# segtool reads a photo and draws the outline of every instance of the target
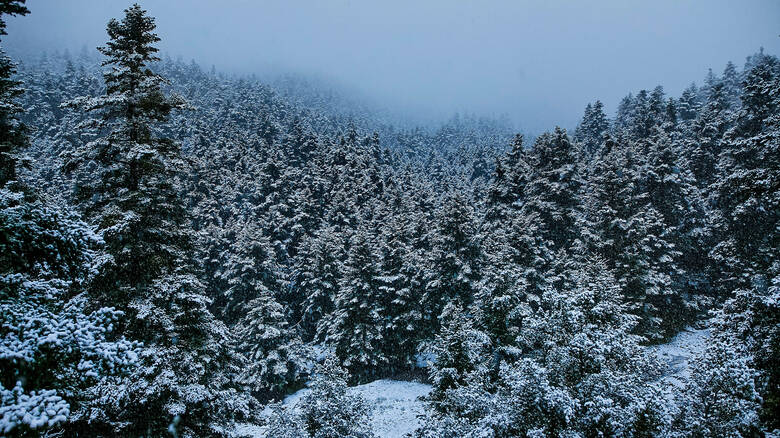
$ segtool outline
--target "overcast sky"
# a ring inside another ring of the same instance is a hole
[[[519,129],[536,132],[558,125],[570,128],[576,124],[587,102],[600,98],[611,112],[627,92],[662,84],[669,93],[676,95],[693,80],[700,82],[710,66],[719,74],[729,59],[742,66],[745,56],[763,46],[769,54],[780,54],[780,0],[630,0],[586,1],[348,0],[314,1],[276,0],[146,0],[138,2],[156,18],[163,52],[228,72],[246,73],[283,72],[314,73],[335,79],[407,113],[439,117],[459,111],[488,115],[508,114]],[[105,42],[105,25],[110,17],[120,17],[129,1],[107,0],[27,0],[31,15],[9,19],[9,35],[2,40],[10,51],[77,50],[84,44],[92,48]]]

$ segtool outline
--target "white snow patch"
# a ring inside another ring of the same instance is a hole
[[[430,367],[436,363],[436,357],[435,353],[429,351],[425,351],[419,353],[414,356],[415,362],[415,367],[424,369]]]
[[[414,382],[390,380],[378,380],[373,382],[348,388],[349,393],[363,397],[372,408],[371,419],[371,425],[374,432],[379,438],[393,438],[402,437],[418,428],[420,424],[418,417],[424,413],[424,405],[420,397],[428,395],[432,389],[430,385]],[[265,437],[265,427],[251,424],[242,424],[237,426],[235,432],[236,436],[247,437]],[[285,398],[283,403],[293,409],[311,389],[305,388],[294,393]],[[266,408],[263,412],[263,416],[270,416],[270,409]]]
[[[670,383],[673,387],[680,388],[690,376],[689,362],[697,355],[703,352],[706,348],[710,333],[710,328],[696,329],[688,327],[679,333],[668,343],[652,347],[658,358],[668,364],[669,368],[668,372],[662,377],[664,381]]]
[[[431,390],[430,385],[420,383],[389,380],[379,380],[367,384],[358,386],[350,389],[355,393],[361,395],[373,408],[371,419],[372,428],[376,435],[381,438],[401,437],[412,432],[420,426],[418,417],[424,413],[424,406],[420,398],[429,394]]]
[[[231,435],[232,436],[237,438],[256,437],[265,437],[266,427],[260,425],[248,423],[238,423],[235,427]]]

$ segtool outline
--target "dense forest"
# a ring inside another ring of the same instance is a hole
[[[347,388],[385,377],[431,384],[416,437],[776,437],[780,422],[780,60],[762,50],[747,57],[742,69],[731,63],[673,97],[660,86],[627,94],[612,117],[598,100],[586,106],[581,122],[570,132],[559,127],[533,138],[514,134],[506,121],[460,114],[437,128],[397,126],[378,113],[293,75],[271,83],[204,70],[196,64],[158,56],[154,19],[136,4],[107,24],[108,42],[96,53],[32,55],[22,60],[0,59],[0,433],[4,436],[237,436],[236,423],[263,424],[268,437],[370,437],[369,406]],[[665,366],[651,351],[690,325],[711,330],[707,347],[692,363],[688,377],[678,386],[664,381]],[[312,389],[295,412],[277,402],[305,385]],[[25,0],[0,0],[0,15],[26,15]]]

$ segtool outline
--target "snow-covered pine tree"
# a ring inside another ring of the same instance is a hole
[[[740,96],[742,90],[741,83],[742,81],[741,74],[730,60],[724,69],[721,80],[722,90],[731,111],[737,111],[741,105]]]
[[[398,216],[390,225],[395,243],[388,242],[387,246],[400,245],[404,254],[400,263],[400,269],[394,274],[389,266],[399,264],[395,262],[384,265],[386,270],[383,274],[396,276],[394,290],[387,312],[389,326],[387,348],[394,350],[393,355],[401,362],[405,361],[415,353],[419,341],[429,338],[424,330],[427,325],[422,299],[429,276],[427,264],[430,250],[431,231],[428,226],[432,212],[419,205],[430,201],[427,189],[420,187],[420,181],[406,181],[403,186],[398,188],[398,201],[394,208],[394,216]],[[383,220],[379,216],[376,220]]]
[[[712,68],[708,68],[703,84],[699,90],[701,100],[706,101],[708,100],[712,91],[714,87],[720,83],[720,81],[716,74],[713,72]]]
[[[665,264],[672,281],[671,290],[664,293],[666,302],[660,302],[659,312],[664,321],[665,332],[673,334],[695,319],[697,315],[708,308],[712,294],[709,287],[708,259],[705,248],[708,244],[705,219],[705,200],[697,187],[693,173],[688,169],[680,151],[665,132],[657,128],[649,141],[647,164],[641,180],[648,193],[648,201],[658,212],[667,228],[665,240],[671,250],[664,255],[678,256]]]
[[[421,429],[416,432],[418,437],[453,436],[652,436],[666,431],[665,401],[650,382],[657,377],[651,361],[646,358],[639,344],[640,338],[629,333],[637,318],[628,314],[620,291],[605,265],[597,259],[559,260],[563,266],[559,271],[561,288],[548,288],[538,301],[532,313],[523,322],[517,340],[522,356],[501,361],[494,379],[479,378],[487,374],[472,366],[473,371],[463,373],[447,363],[469,363],[468,357],[463,352],[469,343],[464,334],[452,337],[446,329],[442,333],[456,342],[438,341],[445,363],[434,365],[434,390],[431,394],[431,408]],[[442,391],[437,389],[437,384],[455,382]],[[489,357],[483,353],[476,355],[478,364]],[[469,333],[457,329],[454,333]]]
[[[347,372],[340,367],[336,358],[329,356],[315,371],[313,380],[310,385],[311,391],[301,399],[297,408],[292,410],[278,408],[270,426],[269,436],[278,437],[317,438],[374,438],[369,422],[370,408],[362,398],[347,392]]]
[[[341,254],[344,246],[341,242],[341,237],[330,227],[324,227],[317,231],[315,235],[304,239],[298,254],[295,268],[294,285],[304,297],[301,312],[301,324],[302,336],[305,341],[313,340],[320,341],[324,340],[327,330],[327,325],[321,322],[326,316],[331,314],[334,308],[334,301],[338,293],[341,280]]]
[[[484,262],[481,244],[472,208],[464,197],[457,192],[446,197],[436,217],[436,227],[428,262],[427,282],[422,300],[429,326],[433,334],[438,329],[439,315],[448,303],[458,301],[463,307],[471,304],[479,288],[482,275],[481,270]]]
[[[721,216],[716,229],[721,240],[712,251],[713,258],[722,272],[718,282],[724,293],[734,293],[734,298],[727,301],[716,323],[718,330],[726,340],[740,339],[740,353],[752,358],[752,366],[758,370],[757,388],[763,399],[762,416],[770,427],[780,427],[777,419],[780,415],[780,378],[775,364],[778,359],[778,301],[780,262],[776,249],[780,244],[780,234],[777,230],[780,219],[780,124],[780,62],[774,57],[761,52],[748,58],[742,84],[741,106],[732,129],[726,133],[718,167],[720,178],[712,185]]]
[[[249,363],[242,373],[242,381],[247,384],[255,396],[262,400],[267,400],[283,396],[290,388],[300,384],[305,376],[305,358],[300,339],[294,329],[288,326],[284,307],[278,303],[268,289],[256,290],[256,296],[244,306],[246,310],[246,316],[241,320],[240,325],[236,330],[240,340],[240,351],[246,355]]]
[[[729,339],[717,339],[710,342],[710,346],[691,361],[690,378],[676,400],[676,406],[679,410],[675,414],[672,424],[672,430],[678,436],[712,436],[761,437],[765,434],[761,431],[759,418],[761,399],[756,385],[759,375],[751,365],[750,356],[744,354],[734,341]]]
[[[510,150],[504,158],[497,160],[492,179],[488,190],[485,211],[486,230],[489,234],[494,230],[506,225],[506,221],[510,220],[524,199],[526,187],[532,175],[532,170],[529,163],[529,154],[524,145],[524,137],[518,133],[512,141]]]
[[[288,130],[288,134],[282,141],[282,146],[290,160],[291,164],[295,167],[303,167],[310,159],[312,154],[317,148],[317,140],[316,136],[312,134],[301,119],[297,116],[292,120],[292,125]]]
[[[220,259],[221,268],[218,275],[225,288],[215,300],[214,308],[218,310],[226,324],[238,335],[237,349],[249,359],[241,374],[241,381],[248,386],[256,397],[266,400],[282,395],[290,387],[300,383],[303,366],[301,343],[295,330],[289,327],[287,321],[288,313],[275,297],[279,287],[276,277],[277,269],[270,244],[255,221],[242,220],[228,228],[227,238],[231,243]]]
[[[432,386],[432,391],[428,397],[432,407],[440,413],[449,413],[457,416],[460,412],[452,412],[459,409],[457,404],[451,403],[450,393],[463,386],[484,384],[490,371],[491,361],[490,355],[491,341],[487,335],[475,328],[473,322],[465,313],[462,307],[455,303],[448,303],[440,316],[441,331],[430,345],[435,361],[430,370],[430,378]]]
[[[651,94],[645,89],[641,89],[636,95],[633,106],[631,110],[631,123],[628,128],[628,134],[630,139],[635,140],[643,139],[649,135],[655,122],[651,108]]]
[[[95,396],[89,388],[99,384],[115,384],[120,375],[133,371],[140,351],[139,344],[127,340],[113,329],[123,317],[123,312],[111,307],[90,308],[83,288],[101,240],[91,228],[70,211],[50,204],[32,194],[6,188],[0,188],[0,275],[0,386],[0,434],[10,437],[33,436],[40,433],[76,433],[88,417],[101,415],[103,407],[94,403]]]
[[[743,370],[747,367],[752,368],[754,382],[748,382],[746,375],[731,374],[732,377],[742,379],[743,385],[754,385],[756,390],[761,397],[760,417],[770,429],[780,427],[780,371],[776,365],[780,359],[780,273],[780,264],[776,263],[769,272],[770,282],[756,281],[750,289],[738,290],[733,298],[728,299],[717,313],[714,322],[714,344],[720,344],[713,354],[725,349],[727,358],[737,361]],[[695,391],[713,391],[712,385],[700,385]],[[702,361],[717,360],[717,356],[708,355]],[[752,394],[745,401],[756,402]],[[708,372],[706,364],[701,371]],[[718,365],[728,367],[728,363]]]
[[[668,336],[663,309],[668,308],[676,297],[672,279],[677,275],[677,267],[673,262],[680,256],[670,241],[669,229],[663,222],[661,215],[650,204],[644,204],[626,222],[627,228],[624,251],[619,256],[618,267],[616,271],[624,285],[624,295],[631,305],[631,312],[641,317],[636,332],[645,336],[651,341],[659,341]]]
[[[509,189],[507,170],[500,157],[495,164],[490,185],[487,194],[485,220],[492,225],[506,219],[508,215],[508,207],[512,203],[511,199],[513,196]]]
[[[503,160],[499,160],[497,166],[505,165],[503,176],[496,169],[484,214],[484,220],[481,230],[484,235],[483,244],[485,259],[482,285],[477,294],[478,319],[482,329],[491,336],[496,348],[500,350],[512,345],[523,316],[526,312],[528,303],[534,300],[545,286],[545,268],[551,257],[539,227],[538,215],[519,208],[525,203],[528,183],[533,177],[533,171],[529,162],[529,153],[524,149],[522,135],[517,135],[512,144],[512,148]],[[504,354],[503,349],[496,354]]]
[[[719,177],[714,186],[716,201],[722,217],[716,226],[721,240],[713,250],[713,256],[722,274],[719,282],[723,292],[730,293],[738,289],[749,289],[757,276],[762,277],[764,282],[768,283],[768,271],[778,260],[777,249],[780,245],[780,157],[780,62],[774,57],[764,55],[746,75],[743,84],[742,105],[733,128],[725,135],[723,148],[718,165]]]
[[[631,93],[620,102],[616,116],[612,126],[612,135],[620,141],[639,141],[646,138],[652,134],[654,128],[667,124],[671,127],[677,112],[669,111],[669,103],[661,86],[657,86],[652,91],[640,90],[634,97]]]
[[[83,146],[73,164],[94,163],[96,175],[77,188],[81,205],[106,242],[106,254],[91,285],[95,305],[116,305],[128,314],[119,326],[127,336],[144,342],[147,347],[141,358],[142,365],[120,385],[98,385],[94,388],[106,408],[106,415],[92,420],[91,426],[105,433],[138,435],[166,433],[173,421],[180,436],[211,435],[218,436],[226,434],[232,419],[248,416],[252,402],[232,380],[240,365],[232,351],[229,332],[208,310],[209,301],[195,271],[191,253],[193,237],[190,231],[179,183],[183,166],[179,144],[157,134],[171,111],[185,105],[181,98],[163,93],[164,79],[150,70],[149,64],[158,60],[154,19],[136,4],[126,10],[122,21],[113,19],[106,25],[110,40],[100,50],[106,57],[106,95],[94,98],[84,97],[70,103],[100,114],[88,125],[102,135]]]
[[[686,155],[699,187],[703,190],[707,190],[717,177],[716,167],[721,149],[721,142],[724,135],[731,125],[733,117],[729,109],[729,104],[722,84],[717,84],[711,91],[706,102],[700,110],[696,119],[691,122],[691,133],[685,145]]]
[[[273,403],[268,406],[271,412],[267,424],[266,436],[277,438],[302,438],[307,437],[307,433],[304,428],[295,412],[290,412],[290,409],[286,407],[281,403]]]
[[[416,342],[422,337],[420,332],[423,328],[415,292],[420,293],[419,289],[414,289],[413,283],[417,270],[409,264],[409,259],[413,257],[408,246],[408,229],[403,216],[394,213],[389,205],[385,204],[374,219],[375,228],[379,230],[378,253],[380,270],[378,291],[382,300],[381,305],[383,312],[384,339],[385,355],[388,359],[390,367],[386,372],[393,373],[410,365],[416,352]]]
[[[696,119],[700,106],[699,91],[694,82],[685,89],[678,100],[677,107],[680,119],[684,123]]]
[[[589,103],[586,107],[583,117],[574,134],[574,139],[581,144],[586,157],[592,157],[597,152],[604,140],[604,135],[610,130],[609,122],[603,110],[603,104],[600,100],[596,100],[593,104]]]
[[[335,299],[335,308],[332,314],[320,323],[328,325],[325,341],[334,347],[336,355],[354,378],[363,379],[380,374],[388,363],[384,346],[385,325],[383,319],[386,310],[382,306],[385,301],[379,289],[381,270],[373,238],[365,226],[356,230],[350,241],[350,247],[347,259],[344,263],[338,293]]]
[[[586,133],[585,120],[587,119],[591,119],[593,110],[593,106],[591,103],[587,103],[584,111],[583,116],[580,122],[575,130],[574,139],[578,141],[582,141]]]
[[[652,121],[653,127],[661,127],[666,122],[670,122],[667,118],[669,114],[666,110],[667,101],[665,98],[665,92],[662,86],[658,85],[651,91],[648,102],[648,107],[649,115]]]
[[[236,222],[229,223],[224,238],[229,244],[219,259],[220,268],[217,275],[222,282],[223,290],[219,291],[221,295],[214,299],[214,308],[218,310],[222,319],[229,326],[233,326],[244,318],[251,309],[249,302],[255,298],[267,295],[275,295],[280,287],[276,274],[278,270],[273,251],[267,237],[262,234],[262,230],[256,219],[247,219],[237,218]]]
[[[579,236],[578,221],[580,207],[580,191],[583,183],[580,173],[581,153],[576,144],[571,142],[565,130],[558,128],[553,132],[544,134],[537,138],[532,150],[530,163],[534,173],[525,190],[525,196],[522,201],[522,211],[527,215],[534,214],[539,216],[539,232],[552,251],[568,250]]]
[[[633,115],[635,102],[635,98],[632,93],[630,93],[623,97],[619,103],[615,116],[613,120],[611,133],[614,137],[621,138],[628,135],[630,126],[633,122]]]
[[[679,118],[678,113],[677,102],[675,98],[669,97],[665,104],[665,112],[663,128],[666,132],[677,131],[678,127]]]
[[[586,222],[583,235],[584,240],[590,252],[600,255],[610,267],[615,267],[615,258],[623,249],[623,241],[626,231],[626,219],[630,216],[629,205],[628,201],[634,184],[630,177],[632,172],[630,159],[631,155],[615,141],[611,138],[606,141],[599,155],[595,158],[587,180],[583,198],[584,222]]]
[[[0,255],[0,370],[0,435],[11,437],[35,436],[76,431],[86,415],[99,415],[101,407],[93,407],[92,386],[110,381],[133,369],[137,362],[140,346],[112,332],[124,313],[112,307],[90,308],[83,292],[97,249],[103,243],[91,228],[70,210],[56,205],[34,194],[26,184],[15,181],[20,149],[28,143],[25,129],[16,116],[22,111],[14,99],[23,92],[19,82],[11,78],[15,65],[0,51]],[[3,15],[26,15],[25,0],[5,0],[0,3],[0,35],[6,35]]]
[[[659,306],[665,307],[677,296],[673,287],[673,275],[680,270],[675,263],[680,254],[670,240],[672,232],[650,200],[646,180],[646,163],[634,144],[620,145],[608,140],[605,146],[603,155],[593,165],[584,202],[586,207],[584,240],[587,246],[604,260],[615,276],[624,296],[631,304],[632,312],[642,318],[637,331],[654,339],[660,339],[665,335],[663,315]]]
[[[517,212],[512,218],[507,220],[503,225],[486,236],[485,241],[486,262],[484,272],[484,282],[477,294],[476,301],[481,326],[490,336],[495,346],[499,348],[513,346],[519,329],[532,304],[536,301],[541,293],[549,285],[545,269],[551,258],[550,254],[538,231],[538,221],[535,215],[527,216]]]
[[[8,182],[15,179],[20,149],[24,148],[28,142],[25,125],[19,121],[18,115],[23,110],[15,100],[24,92],[20,82],[13,77],[16,71],[16,65],[0,48],[0,188]],[[0,4],[0,36],[7,35],[5,22],[3,18],[4,15],[25,15],[30,12],[25,6],[25,0],[3,0]]]

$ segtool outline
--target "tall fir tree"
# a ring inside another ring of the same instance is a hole
[[[511,218],[522,203],[525,197],[525,191],[532,174],[529,151],[525,148],[523,135],[518,134],[513,138],[510,151],[502,158],[497,160],[489,190],[485,208],[485,217],[487,232],[500,228]]]
[[[666,329],[663,310],[673,308],[677,295],[672,287],[679,269],[676,263],[680,256],[671,239],[673,229],[665,223],[662,215],[653,204],[648,191],[648,176],[646,159],[637,151],[642,148],[634,144],[620,145],[608,140],[603,155],[594,164],[585,198],[584,243],[605,261],[607,266],[614,274],[623,295],[630,305],[632,313],[642,318],[636,330],[653,340],[659,340],[666,335]]]
[[[275,295],[281,287],[277,277],[278,269],[271,245],[267,238],[262,234],[262,230],[255,220],[249,220],[243,219],[230,224],[225,238],[232,243],[223,251],[219,260],[220,268],[216,275],[221,281],[220,285],[222,289],[214,300],[213,307],[218,313],[223,321],[230,326],[235,324],[242,319],[250,309],[249,302],[257,297],[265,295]]]
[[[341,237],[330,228],[319,229],[315,235],[305,239],[297,256],[296,273],[293,279],[295,287],[299,289],[304,296],[301,313],[301,327],[303,339],[307,341],[312,340],[323,341],[327,332],[327,325],[320,323],[324,318],[331,314],[334,308],[334,302],[338,293],[341,279],[341,253],[343,249],[341,242]]]
[[[700,188],[707,190],[717,177],[716,168],[722,145],[722,138],[731,125],[733,117],[729,109],[729,104],[722,84],[717,84],[712,89],[706,102],[691,125],[692,134],[687,141],[686,149],[689,153],[688,158],[693,173]]]
[[[684,90],[679,99],[678,106],[679,115],[682,122],[689,121],[695,119],[698,113],[700,104],[698,87],[693,83]]]
[[[713,250],[713,257],[721,267],[720,285],[727,294],[737,289],[746,289],[751,287],[757,276],[768,282],[768,271],[778,260],[776,249],[780,246],[780,235],[777,231],[780,223],[780,115],[780,63],[775,57],[765,56],[746,75],[743,84],[742,105],[733,128],[725,135],[723,148],[718,165],[719,178],[714,187],[716,200],[721,216],[716,225],[721,240]]]
[[[246,304],[246,314],[236,331],[240,341],[240,351],[246,355],[249,362],[247,367],[242,372],[241,378],[260,400],[280,399],[290,389],[300,385],[305,377],[304,366],[305,359],[301,342],[294,328],[288,326],[284,307],[277,302],[268,289],[257,291],[257,296]]]
[[[375,219],[375,226],[379,231],[378,253],[380,266],[379,284],[378,288],[382,301],[381,306],[383,310],[384,338],[385,354],[390,364],[388,372],[393,373],[409,367],[416,352],[416,342],[422,337],[420,332],[423,328],[415,292],[420,292],[415,286],[414,280],[419,269],[409,263],[415,259],[408,246],[408,230],[403,217],[393,214],[390,208],[380,210]]]
[[[538,215],[540,223],[539,230],[544,241],[548,242],[550,249],[555,252],[568,250],[578,238],[578,215],[581,208],[580,201],[580,193],[583,183],[580,172],[581,154],[580,149],[570,139],[565,130],[557,128],[554,132],[544,134],[537,139],[532,149],[530,162],[534,173],[525,190],[525,195],[522,201],[522,211],[528,215],[533,214]]]
[[[496,348],[514,347],[517,332],[522,324],[522,320],[541,294],[549,285],[549,279],[546,272],[551,255],[538,230],[538,220],[536,215],[528,216],[518,213],[505,222],[504,226],[493,231],[485,238],[486,259],[483,284],[477,295],[477,307],[483,330],[490,335]]]
[[[604,112],[603,104],[599,99],[595,103],[587,105],[582,119],[575,132],[574,139],[582,144],[583,150],[587,157],[593,157],[603,142],[605,133],[610,129],[609,122]]]
[[[320,323],[328,323],[326,341],[334,347],[336,354],[353,377],[361,379],[380,374],[388,360],[385,354],[384,342],[385,326],[383,319],[386,310],[382,307],[384,300],[379,291],[381,270],[372,237],[365,228],[361,226],[351,238],[349,254],[343,266],[343,272],[338,294],[335,299],[335,308],[331,316]]]
[[[706,231],[705,210],[705,201],[700,189],[696,188],[696,179],[681,156],[681,152],[665,132],[656,129],[654,136],[650,140],[646,169],[642,176],[643,182],[647,189],[649,203],[659,214],[667,229],[663,242],[668,242],[668,249],[663,256],[675,257],[666,263],[657,265],[666,267],[671,280],[671,290],[665,293],[665,298],[658,310],[664,321],[664,330],[667,335],[671,335],[696,319],[712,302],[712,291],[710,285],[710,268],[706,248],[709,242],[709,235]]]
[[[22,112],[22,107],[18,104],[17,99],[24,91],[19,81],[14,78],[16,71],[16,65],[0,48],[0,188],[16,177],[19,154],[28,142],[25,125],[18,118],[18,114]],[[26,15],[30,12],[25,6],[25,0],[1,0],[0,5],[0,36],[7,35],[4,16]]]
[[[746,72],[743,83],[742,104],[733,128],[724,137],[724,148],[719,161],[720,179],[713,185],[720,214],[715,226],[720,240],[712,251],[712,257],[720,268],[718,285],[724,293],[733,294],[734,298],[725,304],[722,317],[724,331],[741,340],[746,352],[754,357],[753,365],[762,372],[757,388],[764,399],[763,416],[776,428],[780,402],[780,380],[775,363],[778,357],[777,305],[780,265],[777,249],[780,245],[780,138],[780,63],[777,58],[761,53],[755,56],[753,68]]]
[[[438,317],[443,309],[448,303],[458,301],[462,307],[470,305],[478,290],[482,276],[483,252],[472,208],[460,194],[452,194],[445,200],[436,217],[437,225],[433,239],[424,293],[421,299],[426,312],[426,319],[433,330],[438,330]]]
[[[741,83],[742,81],[741,74],[730,60],[726,66],[722,75],[721,84],[729,106],[732,111],[738,110],[740,105]]]
[[[247,416],[252,401],[233,380],[240,366],[230,347],[230,333],[209,311],[203,284],[198,280],[191,254],[193,239],[181,194],[180,177],[184,167],[179,144],[158,134],[171,112],[184,106],[183,99],[163,93],[164,78],[150,70],[150,64],[158,60],[154,19],[136,4],[126,10],[122,21],[112,19],[107,26],[109,42],[99,49],[107,58],[102,64],[111,68],[105,72],[106,94],[95,98],[83,97],[70,103],[100,114],[87,125],[102,135],[79,150],[72,164],[95,163],[97,175],[77,187],[77,196],[89,218],[95,223],[106,244],[106,253],[91,286],[95,303],[116,305],[128,314],[120,327],[129,337],[146,343],[141,366],[121,385],[94,388],[109,408],[105,418],[91,419],[89,426],[103,433],[141,435],[166,433],[172,423],[181,436],[226,435],[232,419]]]

